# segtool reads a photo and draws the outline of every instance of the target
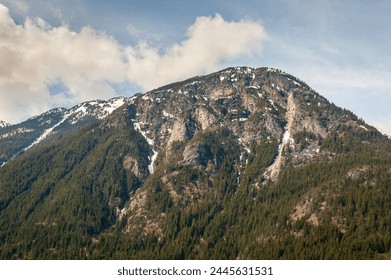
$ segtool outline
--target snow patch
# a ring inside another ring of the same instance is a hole
[[[273,101],[274,100],[269,99],[269,101],[274,108],[274,109],[278,110],[275,105]]]
[[[291,81],[296,85],[301,86],[301,84],[293,80]]]
[[[132,119],[133,125],[135,130],[141,133],[144,138],[150,146],[153,153],[152,157],[148,157],[149,161],[150,159],[150,164],[148,165],[148,169],[150,174],[153,174],[154,170],[154,163],[157,157],[158,153],[153,148],[154,142],[152,139],[148,138],[147,133],[141,129],[140,123],[136,122],[136,120],[134,119]]]
[[[369,130],[365,127],[366,126],[361,125],[360,126],[360,127],[367,131]]]
[[[291,136],[291,134],[289,128],[284,132],[284,134],[282,140],[283,145],[287,145],[288,144],[292,145],[294,143],[294,139]]]
[[[274,73],[279,72],[279,71],[270,67],[269,68],[268,66],[266,71]]]
[[[149,173],[152,174],[154,173],[154,163],[157,157],[158,153],[153,149],[152,150],[153,154],[151,158],[147,157],[150,159],[150,164],[148,166]]]
[[[0,135],[0,139],[1,139],[13,136],[17,134],[21,134],[31,132],[33,131],[33,129],[25,128],[18,128],[14,130],[13,130],[10,132]]]
[[[110,115],[113,111],[122,106],[125,102],[125,98],[117,98],[115,99],[109,100],[109,106],[104,108],[104,112],[108,115]]]
[[[41,136],[40,136],[30,145],[23,150],[26,151],[32,147],[43,141],[45,139],[52,133],[54,129],[63,123],[70,115],[70,113],[69,113],[65,115],[64,115],[61,121],[60,121],[56,124],[50,128],[44,131]]]
[[[261,88],[258,86],[246,86],[246,88],[256,89],[257,90]]]
[[[75,110],[75,113],[81,113],[85,115],[87,114],[87,111],[86,104],[83,104],[83,105],[79,107],[79,108]]]
[[[139,96],[135,95],[131,97],[127,100],[133,104],[134,100],[138,98],[137,97]]]
[[[239,136],[238,141],[244,148],[249,155],[251,152],[251,150],[242,142],[242,138],[240,137]]]
[[[199,81],[194,81],[185,85],[186,86],[191,86],[202,83]]]
[[[235,73],[231,75],[230,78],[231,78],[230,81],[233,82],[237,82],[238,80],[238,78],[237,78]]]
[[[175,116],[169,113],[167,113],[164,109],[163,112],[162,111],[164,117],[167,117],[174,118]]]
[[[389,138],[390,140],[391,138],[391,134],[382,129],[378,127],[375,127],[381,134]]]
[[[10,126],[10,124],[4,121],[1,121],[0,119],[0,128],[4,128]]]
[[[154,145],[154,141],[147,136],[145,131],[142,130],[140,124],[136,122],[135,121],[134,119],[133,121],[134,129],[142,134],[143,138],[144,137],[150,146]]]
[[[142,94],[142,98],[141,96],[142,100],[143,100],[147,101],[145,100],[151,100],[151,98],[148,94],[144,94],[143,96]]]

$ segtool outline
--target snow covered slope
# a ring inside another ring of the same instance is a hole
[[[127,98],[123,97],[116,97],[109,100],[97,100],[81,103],[69,109],[61,108],[53,109],[42,114],[31,118],[21,123],[13,125],[12,126],[0,120],[0,167],[10,159],[34,147],[39,144],[49,141],[92,122],[106,117],[126,102]]]

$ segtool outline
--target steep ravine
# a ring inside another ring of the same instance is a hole
[[[284,151],[289,145],[293,147],[294,141],[292,137],[292,129],[294,122],[296,114],[296,107],[294,99],[292,92],[288,92],[287,105],[286,119],[287,121],[284,132],[280,141],[280,144],[278,148],[278,154],[274,161],[272,165],[268,167],[265,173],[265,177],[269,179],[274,183],[277,179],[279,174],[284,163],[284,154],[283,156]]]

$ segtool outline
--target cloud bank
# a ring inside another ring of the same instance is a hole
[[[23,24],[17,25],[10,15],[7,7],[0,4],[0,120],[16,122],[54,107],[71,105],[83,101],[100,98],[109,98],[116,95],[113,84],[130,83],[146,90],[195,75],[217,69],[220,62],[262,51],[262,43],[267,37],[263,27],[259,23],[248,20],[236,22],[227,22],[219,14],[212,17],[198,17],[193,25],[189,27],[184,41],[160,50],[141,41],[136,46],[120,45],[113,37],[86,26],[76,33],[66,26],[53,27],[41,19],[27,19]],[[53,92],[52,88],[66,89]]]
[[[189,77],[193,75],[215,70],[220,61],[228,60],[243,55],[248,55],[262,51],[262,43],[267,37],[263,27],[259,24],[251,21],[227,22],[218,14],[213,17],[199,17],[192,26],[188,29],[186,40],[167,49],[163,54],[159,54],[158,50],[153,48],[142,42],[136,47],[130,47],[126,48],[126,54],[129,62],[128,77],[132,82],[137,84],[144,88],[149,89],[160,85]]]

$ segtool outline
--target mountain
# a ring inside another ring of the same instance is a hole
[[[70,118],[63,108],[47,112],[52,122],[21,148],[25,149],[43,135],[51,136],[17,155],[0,169],[0,257],[6,259],[184,259],[382,259],[391,257],[391,188],[391,140],[347,110],[339,108],[317,93],[302,81],[280,70],[265,68],[236,67],[175,83],[123,100],[123,105],[103,118],[81,123],[73,129],[59,130]]]
[[[29,119],[19,124],[5,126],[0,131],[0,149],[1,153],[0,162],[0,166],[4,164],[10,159],[34,147],[43,143],[53,141],[71,132],[76,130],[85,125],[105,117],[125,103],[125,97],[117,97],[106,101],[98,100],[82,103],[70,109],[60,108],[54,109]]]

